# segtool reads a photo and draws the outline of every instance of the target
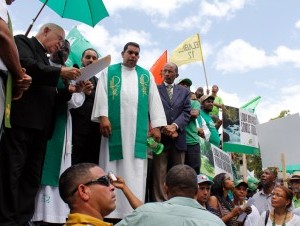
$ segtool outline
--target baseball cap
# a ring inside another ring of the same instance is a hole
[[[198,176],[197,174],[197,182],[198,184],[206,182],[208,182],[211,186],[213,183],[207,176],[203,174],[199,174]]]
[[[200,99],[201,105],[205,100],[210,99],[214,100],[215,99],[214,96],[208,95],[203,95]]]
[[[241,179],[239,180],[235,180],[234,182],[234,186],[237,187],[241,185],[242,184],[244,184],[248,189],[248,183]]]
[[[178,83],[177,84],[183,83],[183,82],[187,84],[189,86],[193,85],[192,84],[192,81],[188,78],[183,78],[185,79],[180,79]]]
[[[253,177],[249,177],[248,180],[248,188],[250,191],[254,191],[256,190],[258,186],[259,180]]]

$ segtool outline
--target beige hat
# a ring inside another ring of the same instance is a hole
[[[214,100],[216,98],[214,96],[208,95],[203,95],[200,99],[200,103],[202,104],[205,100],[210,99]]]
[[[287,179],[287,181],[298,180],[300,180],[300,172],[299,171],[295,171],[295,173],[294,171],[290,178]]]

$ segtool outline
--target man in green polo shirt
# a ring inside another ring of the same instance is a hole
[[[218,147],[219,147],[220,143],[220,138],[214,122],[210,116],[209,114],[211,111],[213,107],[214,97],[209,95],[204,95],[200,98],[201,106],[201,110],[200,114],[202,118],[203,118],[211,133],[209,140],[209,142],[213,144]]]
[[[219,90],[218,86],[217,85],[213,85],[212,88],[212,92],[211,96],[215,97],[214,98],[213,107],[211,112],[209,113],[214,121],[215,122],[219,120],[219,109],[221,108],[223,112],[225,108],[224,105],[222,98],[217,95],[217,93]]]
[[[190,166],[198,173],[196,174],[200,173],[201,162],[200,153],[200,142],[198,134],[198,130],[196,120],[200,113],[200,104],[198,100],[195,100],[191,99],[191,110],[190,114],[191,114],[190,120],[186,127],[185,126],[186,136],[187,150],[185,153],[185,164]],[[192,81],[190,79],[186,78],[181,80],[180,80],[178,84],[179,85],[183,86],[190,90],[190,86],[192,85]]]

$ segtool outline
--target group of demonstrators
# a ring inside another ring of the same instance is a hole
[[[52,223],[71,225],[112,225],[104,221],[117,222],[118,225],[298,225],[300,221],[298,217],[292,212],[292,208],[299,207],[300,190],[299,177],[292,177],[289,181],[294,192],[282,186],[275,186],[276,172],[269,169],[265,170],[261,178],[262,189],[253,196],[255,202],[251,205],[246,205],[246,198],[248,185],[247,181],[235,181],[226,173],[217,174],[211,181],[205,174],[200,174],[201,162],[199,136],[217,146],[221,146],[218,130],[223,121],[219,117],[219,109],[225,110],[222,99],[217,96],[218,86],[213,85],[211,95],[208,89],[205,96],[201,87],[194,93],[190,92],[192,81],[186,77],[175,84],[175,80],[179,75],[177,64],[169,62],[164,65],[161,73],[164,83],[157,85],[151,72],[137,65],[140,55],[140,45],[134,42],[127,42],[121,53],[123,62],[109,66],[98,74],[84,81],[80,80],[81,72],[77,65],[70,67],[64,66],[70,52],[70,43],[66,40],[63,28],[56,24],[48,23],[41,27],[36,36],[29,38],[23,35],[13,36],[8,28],[9,20],[5,6],[13,1],[0,0],[0,77],[1,93],[0,117],[1,121],[0,148],[0,225],[26,225]],[[86,67],[99,59],[99,52],[91,48],[82,52],[81,67]],[[162,143],[164,147],[163,152],[157,155],[150,152],[147,146],[147,140],[151,136],[156,143]]]

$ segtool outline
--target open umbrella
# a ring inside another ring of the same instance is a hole
[[[79,21],[84,23],[93,27],[102,19],[109,15],[102,1],[103,0],[39,0],[44,3],[44,4],[31,24],[25,34],[27,36],[31,29],[35,21],[45,6],[46,5],[49,7],[62,17],[71,19]]]

